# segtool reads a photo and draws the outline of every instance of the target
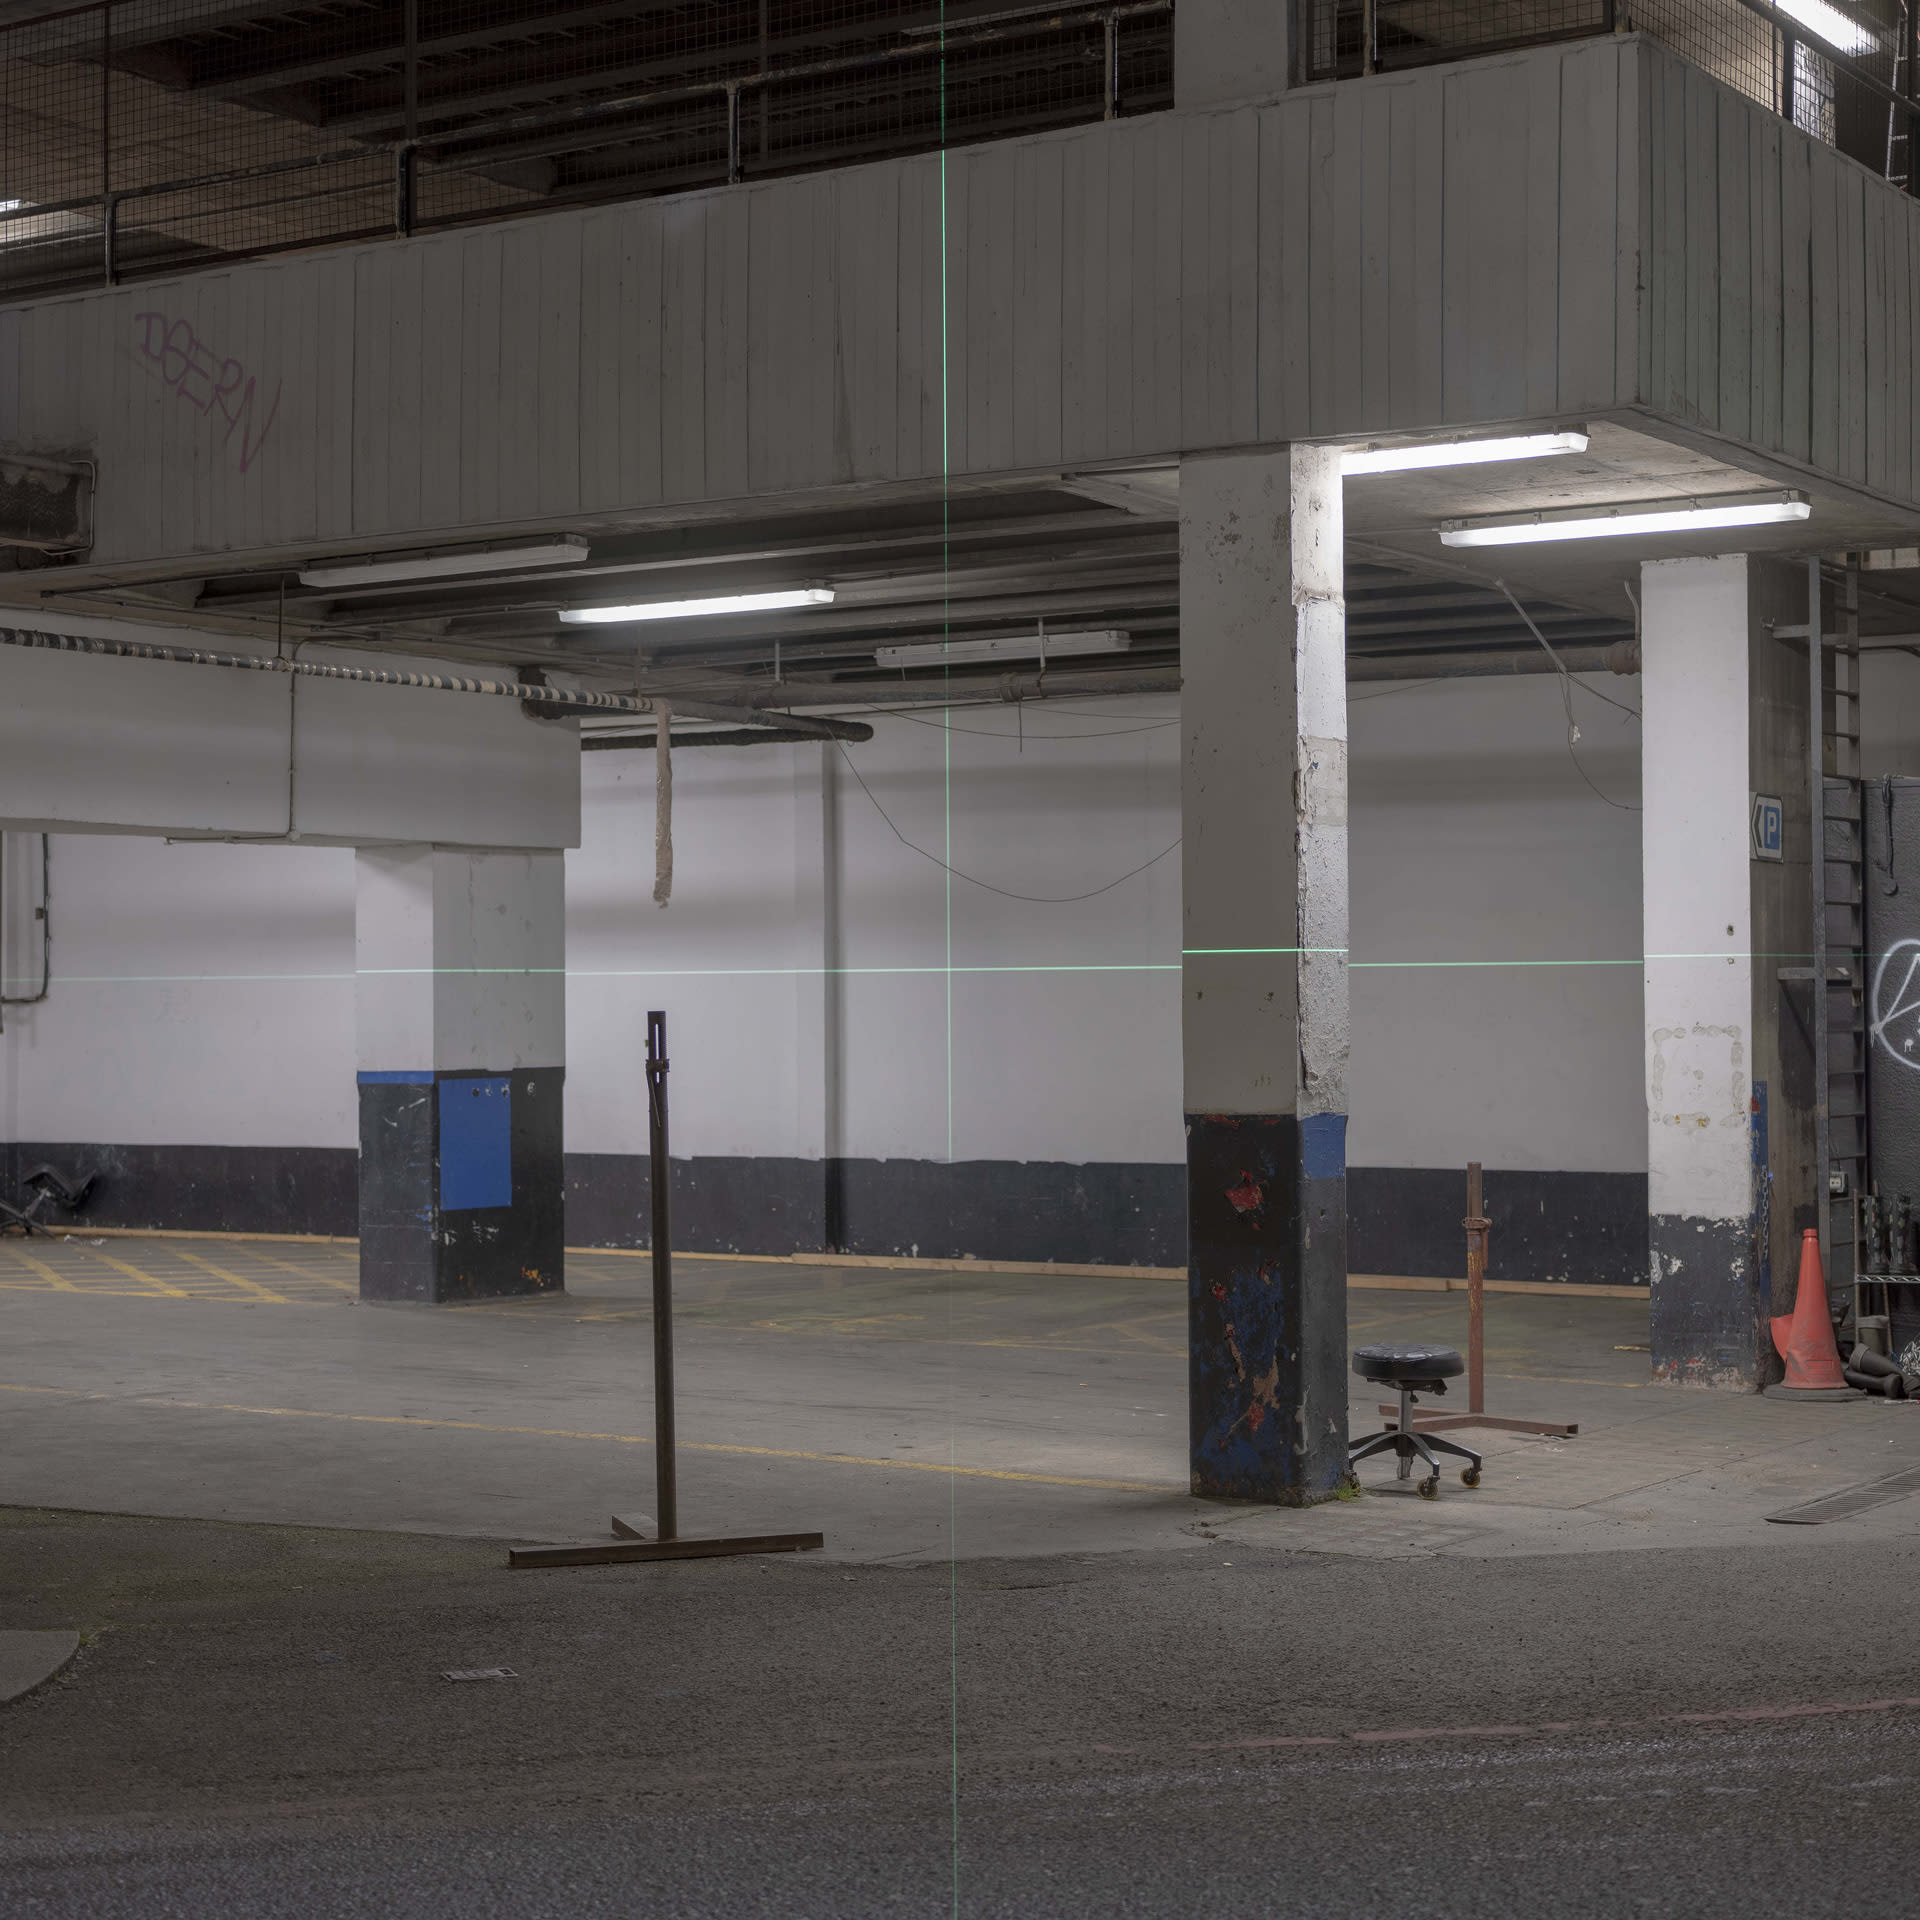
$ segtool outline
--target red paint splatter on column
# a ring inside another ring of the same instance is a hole
[[[1264,1197],[1262,1187],[1253,1180],[1250,1174],[1243,1169],[1239,1186],[1227,1190],[1225,1197],[1236,1212],[1242,1215],[1257,1210],[1262,1206]]]

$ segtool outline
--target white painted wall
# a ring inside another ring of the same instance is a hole
[[[886,721],[847,757],[873,794],[814,746],[686,752],[676,766],[676,897],[665,911],[652,907],[651,755],[585,756],[582,846],[567,857],[569,1146],[584,1151],[640,1151],[644,1013],[663,1005],[671,1020],[676,1153],[1171,1161],[1180,1160],[1178,728],[1172,698],[979,712]],[[1353,1162],[1629,1170],[1645,1165],[1640,1053],[1638,817],[1595,799],[1568,758],[1558,684],[1535,678],[1353,689]],[[0,1120],[14,1139],[352,1146],[354,1142],[354,861],[350,851],[64,836],[54,841],[56,988],[45,1007],[8,1010],[0,1054]],[[1584,766],[1610,796],[1638,800],[1634,723],[1579,693]],[[1058,896],[1097,888],[1151,859],[1144,872],[1083,902],[1040,905],[955,879],[894,835],[946,854],[954,868],[1007,892]],[[826,915],[820,853],[837,812],[838,931]],[[12,834],[5,851],[16,878],[37,843]],[[1637,682],[1596,676],[1599,689],[1637,705]],[[824,1089],[835,1057],[843,1096],[836,1130]],[[27,968],[15,921],[7,972]],[[822,1038],[837,1000],[840,1050]]]
[[[1574,762],[1557,677],[1354,686],[1349,692],[1352,753],[1352,1046],[1350,1164],[1454,1167],[1474,1158],[1495,1167],[1620,1172],[1645,1168],[1645,1120],[1640,1068],[1640,813],[1638,723],[1596,695],[1639,708],[1639,681],[1600,674],[1582,677],[1572,699],[1582,736]]]

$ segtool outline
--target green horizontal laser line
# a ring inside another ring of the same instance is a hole
[[[1160,963],[1072,963],[1021,965],[944,965],[819,968],[570,970],[558,969],[457,969],[365,970],[360,974],[197,974],[129,976],[58,976],[55,985],[130,984],[283,984],[304,983],[349,984],[362,977],[441,974],[460,977],[481,975],[523,977],[558,974],[570,979],[751,978],[973,974],[1180,972],[1178,962]]]
[[[1447,959],[1368,961],[1349,960],[1351,969],[1409,968],[1512,968],[1641,966],[1648,963],[1690,960],[1808,961],[1814,957],[1808,952],[1760,953],[1723,952],[1668,952],[1622,957],[1521,959],[1517,958]],[[1337,948],[1275,947],[1183,949],[1183,957],[1340,955],[1350,950]],[[1829,949],[1829,960],[1837,966],[1847,961],[1848,953]],[[1862,958],[1856,951],[1851,957]]]
[[[361,978],[443,977],[559,977],[571,980],[874,977],[978,975],[1179,973],[1182,961],[1150,963],[989,963],[823,967],[588,969],[544,968],[452,968],[370,969],[331,973],[212,973],[165,975],[61,975],[55,980],[59,986],[158,984],[350,984]],[[1805,962],[1813,956],[1804,953],[1738,954],[1704,953],[1654,953],[1638,957],[1348,960],[1350,970],[1464,970],[1640,967],[1654,962],[1747,960]],[[1199,957],[1275,957],[1342,954],[1347,950],[1334,948],[1248,947],[1183,950],[1183,960]],[[4,986],[38,985],[38,976],[4,976]],[[1847,956],[1830,951],[1829,960],[1840,966]]]

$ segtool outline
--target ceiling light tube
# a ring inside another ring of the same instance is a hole
[[[875,664],[885,667],[937,666],[950,663],[1008,658],[1021,660],[1123,652],[1131,647],[1131,634],[1123,630],[1083,630],[1000,637],[883,646],[875,648]]]
[[[820,586],[797,589],[612,606],[562,609],[559,618],[567,624],[621,623],[778,610],[833,603],[835,591]]]
[[[1857,55],[1873,51],[1877,43],[1876,37],[1858,22],[1825,0],[1774,0],[1775,8],[1832,48],[1849,55]]]
[[[314,587],[341,587],[448,578],[553,565],[577,564],[588,559],[589,543],[577,535],[536,541],[429,553],[382,559],[372,557],[318,561],[300,570],[300,583]]]
[[[1584,429],[1548,433],[1436,443],[1354,447],[1342,454],[1342,474],[1348,477],[1503,461],[1529,459],[1584,452],[1590,443]]]
[[[1450,547],[1473,547],[1756,526],[1806,520],[1812,511],[1805,496],[1792,490],[1675,501],[1627,502],[1604,507],[1554,510],[1521,517],[1440,522],[1440,541]]]

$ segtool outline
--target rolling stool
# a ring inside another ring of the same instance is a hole
[[[1481,1477],[1481,1455],[1441,1435],[1418,1433],[1413,1422],[1413,1395],[1421,1391],[1444,1395],[1446,1379],[1462,1374],[1465,1365],[1457,1351],[1436,1346],[1381,1344],[1358,1348],[1353,1355],[1353,1371],[1365,1380],[1396,1389],[1399,1397],[1398,1427],[1349,1443],[1349,1469],[1373,1454],[1391,1450],[1398,1456],[1397,1479],[1409,1478],[1416,1454],[1430,1470],[1416,1488],[1423,1498],[1436,1499],[1440,1483],[1436,1451],[1459,1457],[1469,1463],[1460,1476],[1467,1487],[1477,1487]]]

